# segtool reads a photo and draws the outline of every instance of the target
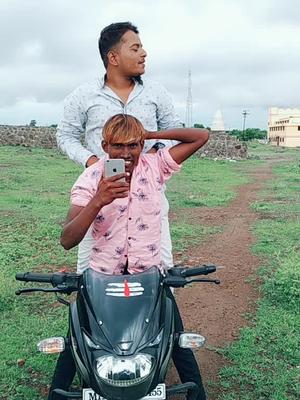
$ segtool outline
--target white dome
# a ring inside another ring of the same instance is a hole
[[[225,132],[225,127],[221,111],[219,110],[217,110],[214,116],[211,128],[211,131],[218,131]]]

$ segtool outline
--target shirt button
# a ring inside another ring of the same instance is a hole
[[[128,237],[128,240],[131,240],[131,237]]]
[[[123,256],[126,258],[129,256],[125,255]]]
[[[129,220],[132,220],[131,216],[130,218],[129,216]]]

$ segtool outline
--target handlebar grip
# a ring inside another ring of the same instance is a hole
[[[16,273],[15,278],[17,280],[23,281],[26,280],[25,277],[26,273]]]
[[[185,277],[189,277],[199,275],[206,275],[212,273],[216,271],[216,266],[214,265],[203,265],[203,266],[191,268],[186,269],[181,272],[181,276]]]
[[[37,282],[48,283],[52,283],[54,274],[50,273],[46,274],[47,273],[32,273],[26,272],[28,273],[17,273],[15,277],[17,279],[16,280],[28,282]]]

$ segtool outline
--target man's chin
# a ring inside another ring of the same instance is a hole
[[[138,79],[145,73],[145,69],[142,69],[144,70],[140,72],[133,75],[133,78]]]

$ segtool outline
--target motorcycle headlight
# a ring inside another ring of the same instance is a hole
[[[154,358],[147,354],[139,354],[133,357],[123,357],[103,356],[96,359],[96,370],[99,377],[109,384],[120,387],[124,387],[134,385],[144,380],[150,373],[154,362]]]

